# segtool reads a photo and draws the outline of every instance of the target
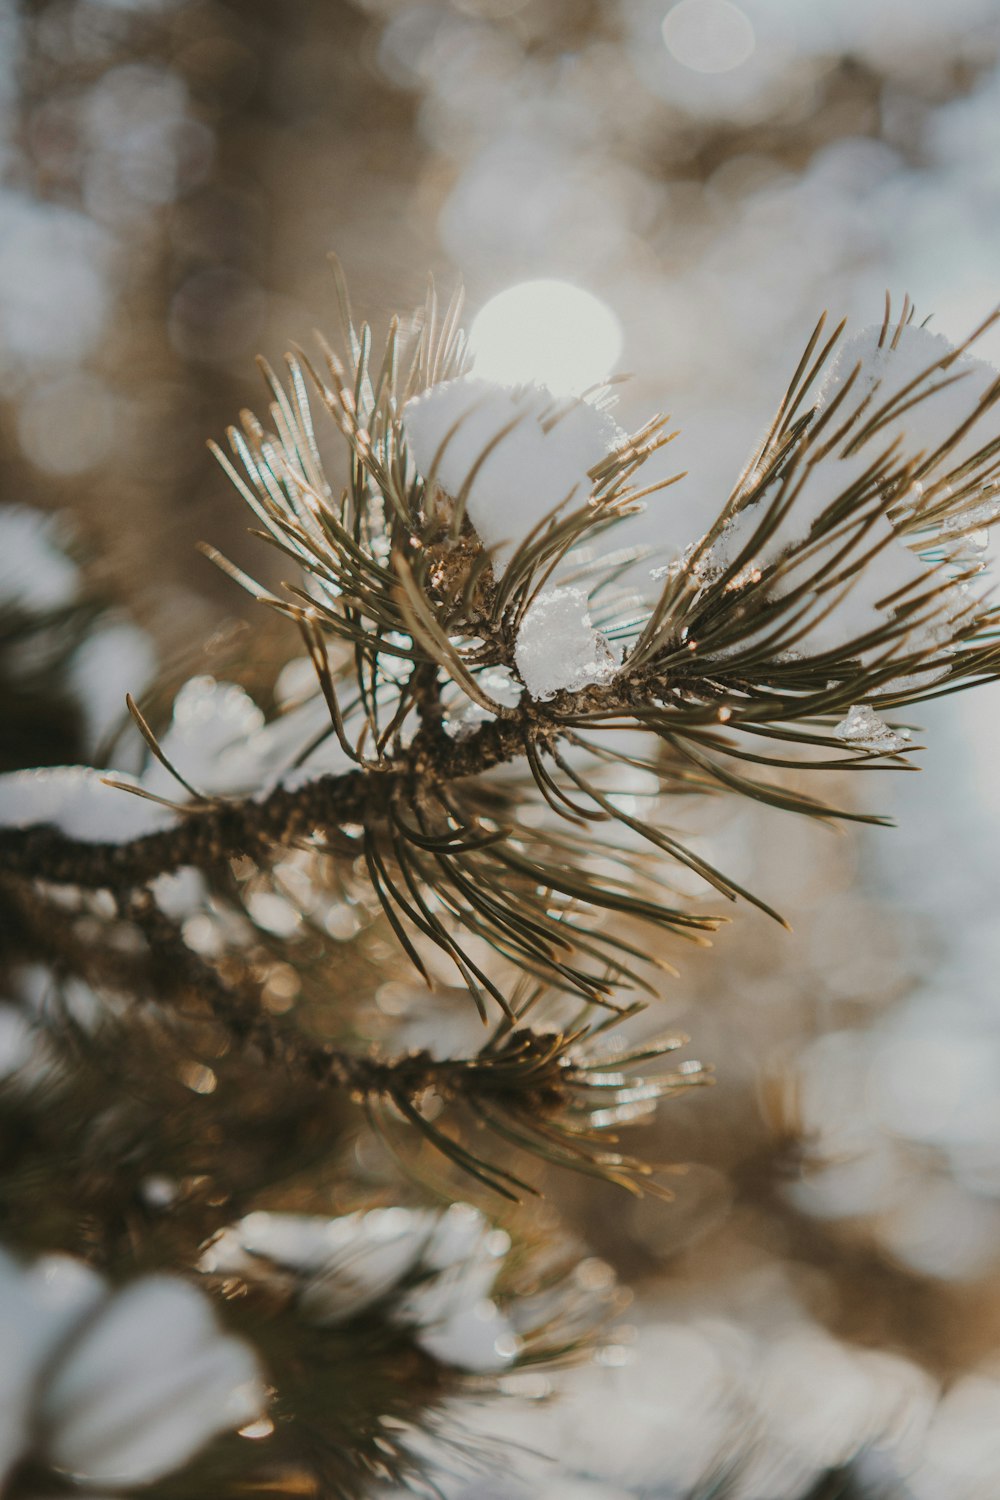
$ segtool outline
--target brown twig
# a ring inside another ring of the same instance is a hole
[[[523,745],[521,720],[485,725],[463,742],[454,742],[438,730],[421,731],[406,750],[386,759],[380,767],[322,776],[293,790],[279,786],[262,799],[215,803],[188,811],[177,826],[119,844],[93,842],[69,837],[51,825],[0,829],[0,868],[7,874],[88,888],[130,889],[185,866],[209,869],[226,859],[244,856],[262,858],[271,847],[384,815],[394,794],[416,799],[423,781],[449,782],[483,772],[519,753]]]

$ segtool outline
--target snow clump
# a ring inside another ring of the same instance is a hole
[[[288,770],[301,750],[330,723],[320,694],[266,724],[259,708],[239,685],[202,675],[188,680],[176,695],[171,722],[158,741],[164,756],[203,795],[267,795],[279,782],[291,786],[320,772],[337,773],[352,765],[334,738],[321,739],[302,769]],[[19,770],[0,774],[0,827],[24,828],[44,824],[54,825],[68,837],[95,843],[124,842],[171,828],[177,820],[172,804],[187,800],[187,792],[161,761],[150,755],[140,776],[76,765]],[[140,795],[121,790],[133,787]]]
[[[454,500],[465,492],[467,515],[491,557],[495,575],[502,575],[519,546],[532,531],[562,507],[584,505],[592,490],[590,474],[626,437],[609,413],[580,398],[557,398],[544,386],[511,387],[468,376],[437,384],[405,405],[402,427],[418,473]]]
[[[836,726],[835,733],[847,744],[884,754],[896,754],[908,748],[907,739],[896,732],[867,705],[854,705],[850,709],[846,718]]]
[[[912,323],[883,335],[881,324],[863,328],[841,344],[820,387],[816,408],[821,411],[831,403],[857,368],[844,415],[866,402],[865,419],[892,403],[895,414],[867,440],[871,454],[884,451],[898,438],[901,452],[912,459],[922,452],[927,458],[948,442],[969,419],[998,378],[997,370],[987,362],[957,351],[946,337]],[[950,469],[967,460],[997,432],[984,429],[981,415],[935,467]],[[993,408],[994,429],[998,408]]]
[[[530,695],[537,700],[551,699],[559,690],[578,691],[588,685],[605,685],[613,679],[621,664],[621,650],[593,626],[589,615],[587,593],[583,588],[573,586],[554,588],[540,593],[527,610],[519,630],[515,650],[516,665]]]
[[[256,1357],[245,1342],[221,1332],[208,1299],[199,1291],[173,1276],[147,1275],[114,1292],[88,1265],[64,1255],[49,1255],[24,1268],[0,1250],[0,1325],[6,1333],[0,1383],[0,1488],[13,1468],[29,1456],[79,1481],[106,1487],[152,1483],[183,1465],[217,1434],[239,1428],[262,1415],[266,1398]]]
[[[720,575],[745,558],[730,586],[753,580],[766,569],[786,563],[769,586],[769,595],[777,600],[805,588],[796,607],[804,611],[797,628],[794,649],[801,657],[840,651],[885,626],[895,607],[918,596],[933,580],[929,568],[883,515],[860,531],[845,533],[842,526],[810,546],[806,553],[791,561],[792,554],[807,546],[812,529],[827,508],[860,481],[872,464],[869,454],[824,458],[809,470],[794,501],[769,536],[755,546],[753,536],[762,523],[770,496],[745,507],[726,525],[701,567],[709,579]],[[824,566],[829,585],[820,593],[808,586]]]
[[[78,568],[61,547],[58,535],[58,523],[52,516],[33,508],[21,506],[4,506],[0,511],[0,606],[8,606],[31,612],[56,610],[71,603],[77,596],[81,582]]]
[[[404,433],[419,474],[451,500],[464,496],[466,512],[484,547],[489,550],[495,575],[501,577],[521,544],[565,507],[584,505],[592,492],[592,473],[626,438],[609,413],[580,398],[558,399],[544,386],[514,387],[466,376],[433,387],[407,404],[403,416]],[[515,652],[516,667],[530,695],[541,701],[559,692],[609,682],[620,666],[620,653],[591,625],[585,589],[558,585],[540,594],[529,608],[520,627]]]
[[[809,544],[817,526],[846,493],[855,490],[862,513],[877,499],[879,479],[871,471],[895,443],[890,473],[898,473],[905,464],[948,448],[922,476],[925,486],[968,460],[995,434],[978,414],[969,431],[951,443],[998,379],[992,365],[958,352],[945,337],[911,324],[883,338],[880,324],[860,331],[841,345],[821,385],[815,407],[820,416],[854,378],[836,422],[850,422],[849,443],[860,425],[894,402],[894,412],[852,452],[829,453],[793,474],[794,498],[768,536],[754,543],[775,489],[733,515],[700,566],[709,580],[739,566],[729,586],[736,587],[772,567],[779,570],[768,590],[776,600],[802,588],[802,615],[792,647],[798,657],[841,653],[858,641],[858,655],[865,658],[864,638],[883,629],[901,606],[928,597],[943,581],[884,513],[862,527],[840,523]],[[942,625],[957,618],[967,606],[962,589],[944,587],[938,609],[900,637],[897,649],[920,651],[950,634]],[[971,503],[968,519],[993,517],[993,506]],[[808,584],[827,565],[824,583],[810,605]],[[962,527],[953,519],[938,526],[941,541]],[[923,486],[916,484],[907,498],[919,504]],[[925,551],[935,543],[931,535],[921,538]],[[793,560],[792,554],[808,546],[808,552]]]
[[[506,1368],[516,1356],[520,1343],[510,1322],[492,1300],[493,1285],[510,1242],[505,1232],[492,1230],[482,1214],[468,1204],[454,1204],[445,1213],[397,1208],[375,1209],[328,1220],[318,1216],[254,1212],[221,1233],[204,1254],[201,1265],[210,1274],[275,1280],[296,1296],[304,1317],[320,1326],[335,1326],[388,1301],[390,1321],[412,1329],[415,1341],[437,1361],[483,1374]]]

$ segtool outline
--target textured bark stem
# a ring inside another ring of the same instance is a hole
[[[401,790],[412,797],[420,783],[433,787],[485,771],[519,753],[523,743],[524,724],[519,720],[487,724],[465,741],[454,742],[442,733],[421,731],[407,750],[378,769],[356,769],[339,775],[326,775],[293,790],[278,787],[263,799],[220,804],[187,814],[175,827],[116,845],[70,838],[51,825],[0,829],[0,872],[55,883],[126,890],[187,865],[207,869],[225,859],[243,856],[262,858],[273,845],[384,816],[392,793]]]

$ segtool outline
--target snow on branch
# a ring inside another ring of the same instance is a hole
[[[912,321],[912,309],[844,341],[817,326],[766,437],[704,537],[670,536],[666,566],[632,555],[626,584],[613,529],[663,488],[643,484],[643,464],[670,439],[662,417],[626,436],[608,413],[608,392],[559,402],[540,387],[506,388],[468,375],[457,300],[438,318],[432,301],[410,345],[394,323],[377,362],[369,328],[347,325],[348,365],[324,344],[320,363],[292,354],[284,384],[267,368],[270,428],[246,414],[222,462],[268,541],[295,565],[288,584],[271,593],[216,556],[225,571],[300,630],[314,688],[268,721],[240,688],[201,677],[185,686],[159,735],[131,704],[150,757],[129,788],[122,776],[64,767],[0,777],[0,846],[8,879],[113,891],[119,904],[159,877],[189,867],[225,879],[244,920],[295,925],[306,918],[287,893],[265,888],[269,870],[293,854],[326,870],[351,865],[422,979],[443,958],[486,1016],[492,1006],[513,1023],[512,974],[614,1011],[621,988],[656,991],[638,922],[702,943],[720,919],[691,908],[690,887],[770,907],[660,825],[669,796],[720,788],[811,817],[836,814],[821,798],[788,786],[783,770],[907,765],[908,738],[884,713],[998,675],[997,613],[984,586],[977,532],[996,511],[1000,448],[995,371]],[[339,492],[325,471],[314,423],[330,419],[348,448],[347,485]],[[643,811],[619,787],[636,775],[646,789]],[[266,1034],[256,1020],[249,1030],[274,1057],[289,1052]],[[594,908],[624,919],[595,925]]]

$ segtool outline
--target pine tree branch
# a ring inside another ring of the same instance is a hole
[[[616,1150],[615,1126],[646,1120],[661,1098],[712,1081],[709,1072],[693,1060],[663,1071],[661,1062],[685,1043],[684,1036],[668,1035],[605,1055],[602,1038],[608,1020],[589,1021],[590,1007],[569,1027],[530,1026],[527,1018],[541,996],[536,988],[511,1020],[503,1019],[477,1051],[443,1059],[422,1048],[388,1057],[353,1050],[319,1038],[267,1010],[255,975],[231,954],[218,964],[189,948],[181,924],[162,911],[147,890],[119,901],[119,915],[145,937],[148,950],[130,976],[105,973],[104,944],[80,945],[68,923],[54,923],[52,910],[36,900],[22,911],[19,955],[48,960],[62,975],[75,974],[94,984],[131,981],[130,991],[171,1009],[176,1019],[169,1028],[186,1047],[208,1016],[224,1031],[228,1045],[210,1053],[216,1071],[228,1053],[237,1064],[244,1089],[260,1069],[294,1083],[296,1116],[310,1118],[333,1091],[363,1108],[373,1128],[388,1140],[400,1122],[487,1187],[512,1200],[536,1188],[465,1141],[470,1117],[509,1153],[509,1147],[637,1191],[662,1192],[648,1163]],[[99,1032],[83,1042],[68,1022],[66,1045],[100,1050]],[[428,1097],[437,1101],[434,1111],[423,1111]],[[111,1051],[119,1045],[112,1022]]]
[[[484,772],[514,757],[522,747],[529,713],[522,713],[517,720],[484,725],[465,741],[456,742],[436,728],[419,732],[409,747],[376,767],[323,776],[292,790],[278,786],[265,797],[193,807],[176,827],[114,845],[72,838],[49,825],[0,829],[0,865],[5,873],[52,883],[124,891],[186,866],[207,870],[227,859],[245,856],[260,859],[274,846],[386,816],[394,797],[412,803],[419,798],[422,782],[438,786]]]

